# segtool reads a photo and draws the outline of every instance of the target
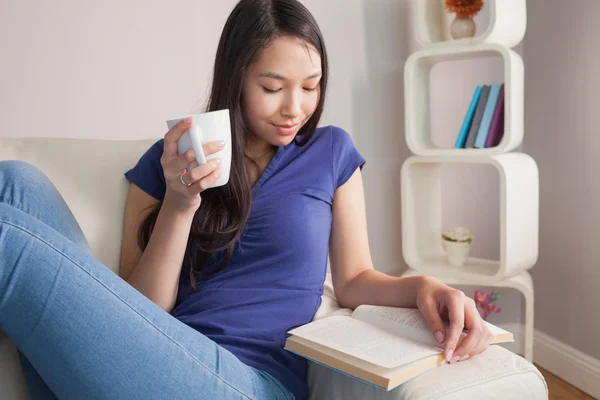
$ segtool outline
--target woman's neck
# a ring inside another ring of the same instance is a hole
[[[249,168],[249,178],[252,187],[256,183],[265,170],[276,151],[276,146],[273,145],[253,135],[249,135],[247,139],[245,154],[248,159],[246,161]]]
[[[249,134],[247,138],[246,149],[246,156],[256,161],[257,161],[263,158],[268,154],[274,152],[275,146],[269,143],[264,140],[259,138],[252,134]]]

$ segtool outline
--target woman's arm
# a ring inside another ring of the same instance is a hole
[[[336,191],[333,204],[333,216],[332,233],[330,243],[330,260],[333,284],[336,297],[341,306],[353,309],[362,304],[382,305],[404,307],[416,307],[416,294],[417,288],[424,280],[420,277],[414,277],[406,278],[392,277],[375,270],[373,266],[368,238],[364,193],[360,170],[357,170],[350,179]]]
[[[191,124],[189,118],[179,122],[165,134],[163,152],[160,161],[166,184],[166,189],[161,208],[148,243],[144,251],[139,248],[137,241],[137,232],[147,214],[147,210],[159,202],[135,185],[131,186],[126,204],[122,254],[121,259],[120,276],[147,297],[162,308],[169,312],[173,309],[176,301],[179,280],[191,226],[195,214],[201,203],[201,192],[212,185],[220,176],[219,160],[215,159],[191,169],[186,169],[195,159],[192,148],[182,155],[178,155],[178,141]],[[202,145],[205,155],[213,154],[223,148],[224,142],[210,142]]]
[[[163,204],[158,216],[151,236],[146,249],[142,252],[137,242],[137,234],[139,227],[147,213],[148,206],[159,202],[132,183],[128,196],[125,211],[125,217],[121,263],[119,275],[131,285],[155,303],[168,312],[174,307],[178,290],[178,284],[190,229],[194,216],[194,209],[186,213],[174,209],[167,204]]]
[[[342,307],[355,308],[362,304],[418,308],[425,318],[437,341],[445,344],[445,354],[447,360],[454,363],[479,353],[489,346],[492,335],[483,322],[472,299],[466,297],[463,292],[452,288],[431,277],[395,277],[387,275],[374,269],[369,248],[363,184],[360,171],[358,168],[350,179],[336,190],[333,203],[333,219],[330,243],[330,262],[335,296]],[[447,313],[451,324],[446,331],[441,315]],[[464,328],[468,329],[469,333],[462,342],[458,343]]]

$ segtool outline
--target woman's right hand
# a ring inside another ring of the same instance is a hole
[[[166,133],[164,140],[164,147],[163,154],[160,160],[166,181],[166,192],[163,205],[185,213],[190,212],[195,213],[201,203],[200,193],[210,186],[218,179],[222,172],[219,166],[221,160],[216,158],[202,165],[196,167],[186,172],[186,168],[196,159],[192,148],[180,156],[178,152],[178,142],[182,135],[190,128],[191,120],[181,120]],[[220,150],[224,147],[224,142],[210,142],[203,145],[204,155],[210,155]],[[188,186],[182,183],[181,177],[183,173],[182,179]]]

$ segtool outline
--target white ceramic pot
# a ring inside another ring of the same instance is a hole
[[[450,26],[450,32],[453,39],[460,39],[468,37],[474,37],[476,30],[476,26],[474,20],[470,17],[457,15],[455,19]]]
[[[466,242],[455,242],[446,240],[442,240],[444,249],[446,253],[448,261],[451,265],[457,267],[463,267],[468,258],[471,244]]]

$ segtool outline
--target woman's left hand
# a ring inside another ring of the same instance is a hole
[[[447,361],[453,364],[459,361],[463,361],[480,353],[487,349],[492,340],[492,334],[481,317],[476,307],[474,300],[468,297],[461,291],[448,286],[433,277],[423,277],[423,282],[417,290],[417,307],[424,316],[438,343],[444,344],[444,354]],[[447,330],[443,321],[442,316],[448,317],[450,324]],[[466,328],[468,333],[461,342],[461,335]]]

